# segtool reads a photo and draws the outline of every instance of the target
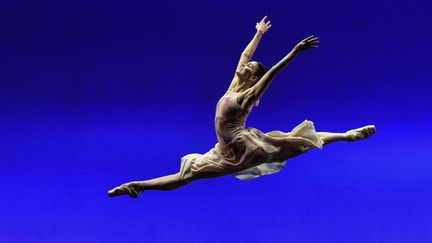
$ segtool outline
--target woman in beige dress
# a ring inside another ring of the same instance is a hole
[[[277,74],[289,64],[299,53],[312,48],[316,48],[319,43],[318,38],[311,36],[306,38],[300,42],[278,63],[268,70],[261,63],[250,60],[261,38],[271,26],[270,22],[264,17],[256,26],[256,34],[241,55],[234,77],[227,91],[221,98],[216,107],[215,126],[218,142],[211,150],[204,154],[188,154],[182,158],[180,170],[178,173],[153,179],[126,183],[107,192],[111,196],[128,195],[135,198],[146,190],[172,190],[185,185],[195,180],[210,178],[231,174],[242,180],[250,180],[265,175],[276,173],[284,167],[287,160],[304,153],[312,148],[321,148],[325,145],[338,141],[357,141],[368,137],[375,133],[375,126],[371,125],[341,133],[316,132],[312,122],[306,120],[294,128],[291,132],[273,131],[266,133],[254,128],[245,128],[246,120],[252,109],[258,102]]]

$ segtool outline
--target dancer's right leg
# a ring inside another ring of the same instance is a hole
[[[163,191],[176,189],[185,185],[189,183],[192,180],[186,180],[181,178],[179,173],[174,174],[153,179],[142,181],[137,181],[126,183],[111,190],[108,193],[109,196],[113,196],[128,195],[134,198],[136,198],[140,192],[141,193],[146,190],[163,190]]]
[[[320,136],[324,142],[324,146],[325,145],[335,142],[342,141],[352,142],[357,141],[368,138],[376,132],[376,129],[374,125],[368,125],[370,126],[366,126],[356,129],[350,130],[344,133],[319,132],[318,131],[318,136]]]

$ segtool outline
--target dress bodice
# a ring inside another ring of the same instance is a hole
[[[241,108],[237,101],[238,95],[234,94],[227,94],[222,97],[219,101],[216,107],[215,124],[215,128],[219,144],[224,146],[232,142],[235,137],[245,128],[246,119],[249,113]]]

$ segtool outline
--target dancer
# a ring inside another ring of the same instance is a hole
[[[254,105],[256,105],[277,74],[289,64],[299,53],[312,48],[316,48],[319,43],[318,38],[311,36],[306,38],[300,42],[278,63],[268,70],[259,62],[250,60],[262,37],[271,27],[270,21],[266,21],[267,15],[256,26],[256,34],[241,55],[234,77],[227,91],[219,101],[216,107],[215,126],[218,142],[211,150],[204,154],[188,154],[182,158],[180,170],[178,173],[153,179],[126,183],[113,189],[108,192],[109,196],[128,195],[135,198],[146,190],[172,190],[185,185],[195,180],[210,178],[231,174],[242,180],[250,180],[265,175],[276,173],[284,167],[287,159],[300,155],[312,148],[321,148],[325,145],[338,141],[345,141],[352,142],[370,137],[376,131],[375,126],[371,125],[341,133],[316,132],[312,122],[306,120],[294,128],[291,132],[273,131],[266,133],[254,128],[245,128],[246,120]]]

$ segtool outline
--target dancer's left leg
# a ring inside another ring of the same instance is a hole
[[[107,195],[112,196],[128,195],[134,198],[138,197],[138,194],[143,192],[146,190],[164,190],[162,191],[170,190],[174,190],[187,184],[192,180],[186,180],[181,178],[179,173],[174,174],[153,179],[142,181],[137,181],[126,183],[109,191]]]

